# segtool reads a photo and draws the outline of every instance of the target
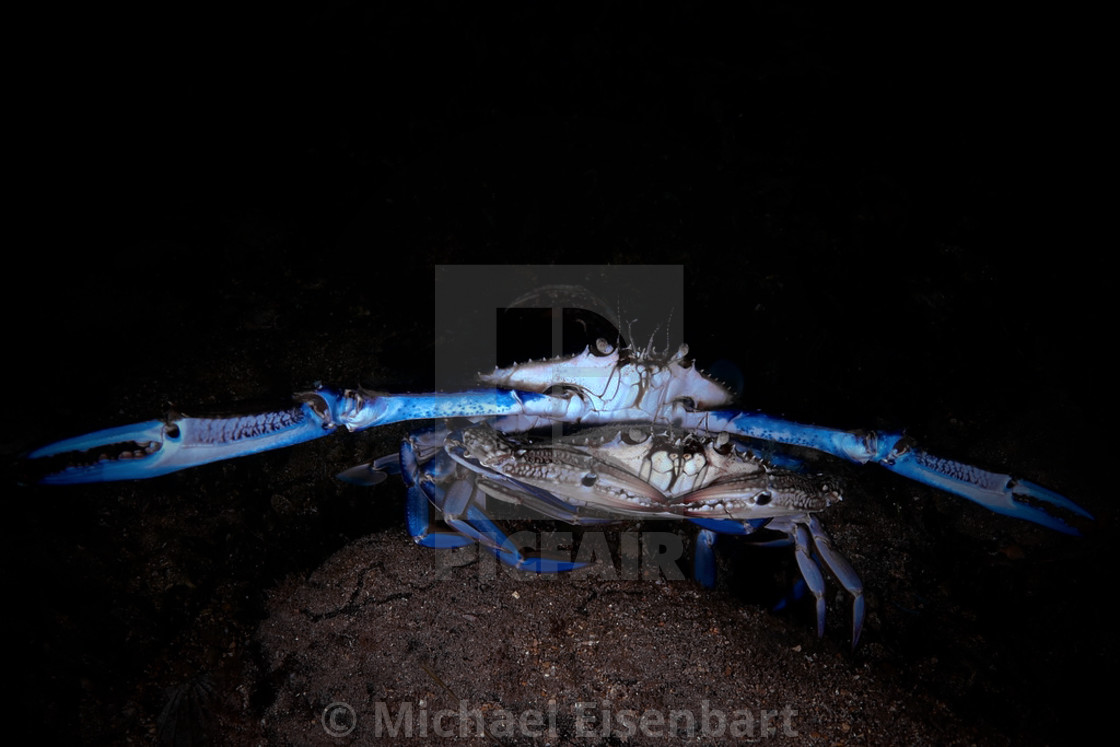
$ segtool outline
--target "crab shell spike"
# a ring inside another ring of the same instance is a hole
[[[578,355],[516,364],[507,368],[497,368],[492,373],[479,375],[480,382],[486,385],[544,393],[557,386],[570,386],[600,396],[623,381],[643,380],[652,385],[656,392],[646,390],[640,394],[644,397],[652,396],[662,403],[687,402],[687,409],[705,410],[729,404],[733,400],[730,392],[717,381],[698,370],[685,355],[688,346],[682,346],[673,357],[667,359],[649,352],[632,351],[631,358],[624,360],[619,350],[609,344],[605,347],[611,352],[603,354],[604,345],[597,345],[594,352],[589,345]]]
[[[702,372],[688,359],[674,356],[666,365],[672,375],[666,389],[666,400],[671,402],[689,400],[692,404],[692,409],[706,410],[730,404],[734,400],[731,392],[715,379]],[[682,346],[683,350],[688,346]]]
[[[507,368],[496,368],[491,374],[480,374],[479,381],[483,384],[526,391],[545,392],[553,386],[564,385],[576,385],[591,391],[604,388],[610,376],[619,365],[619,354],[611,345],[609,354],[594,353],[588,345],[580,354],[569,357],[559,357],[515,364]]]

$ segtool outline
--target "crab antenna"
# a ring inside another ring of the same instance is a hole
[[[617,323],[615,326],[616,336],[616,343],[615,348],[621,350],[622,348],[622,335],[620,327],[622,326],[621,299],[616,296],[616,317],[615,319]],[[629,330],[628,332],[628,338],[629,336]]]
[[[655,327],[652,331],[649,340],[647,344],[647,354],[652,355],[655,351],[654,347],[653,340],[658,331],[658,327]]]
[[[676,308],[671,306],[666,327],[666,345],[665,350],[667,354],[671,348],[671,340],[672,318]]]
[[[633,327],[634,319],[627,319],[625,323],[627,327],[627,337],[629,341],[627,345],[628,349],[634,349],[633,340],[634,340]],[[620,327],[622,320],[620,316]]]

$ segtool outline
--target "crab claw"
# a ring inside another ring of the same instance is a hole
[[[1069,499],[1042,486],[1004,474],[991,472],[963,463],[933,455],[916,446],[912,439],[898,432],[853,432],[797,423],[759,413],[732,411],[714,411],[702,413],[691,413],[683,426],[713,433],[726,432],[739,436],[813,449],[857,463],[876,463],[902,476],[970,500],[994,512],[1035,523],[1053,530],[1072,535],[1080,535],[1079,531],[1051,512],[1055,507],[1092,521],[1092,515]]]
[[[966,464],[932,455],[908,443],[903,438],[881,463],[893,472],[970,500],[994,512],[1035,523],[1056,531],[1072,535],[1080,535],[1079,531],[1048,511],[1047,507],[1056,507],[1090,520],[1094,517],[1071,500],[1043,486],[1005,474],[991,472]]]
[[[330,401],[317,393],[292,407],[263,413],[219,418],[176,417],[111,428],[60,441],[35,450],[27,456],[32,460],[40,460],[45,473],[37,480],[44,484],[70,484],[151,478],[179,470],[218,461],[285,447],[321,437],[333,431],[335,424],[324,405]]]

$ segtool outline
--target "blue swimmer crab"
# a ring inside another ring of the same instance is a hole
[[[487,514],[487,499],[522,506],[537,515],[572,524],[591,525],[635,519],[684,519],[700,526],[693,572],[702,584],[714,583],[713,545],[718,534],[749,535],[760,529],[776,530],[793,545],[804,584],[815,598],[818,634],[823,636],[826,607],[823,567],[828,569],[852,597],[852,646],[858,643],[865,615],[861,580],[846,559],[835,550],[816,515],[842,498],[828,477],[812,473],[789,449],[810,449],[857,463],[873,462],[912,480],[952,493],[997,512],[1069,534],[1078,532],[1052,510],[1093,518],[1073,501],[1037,484],[932,455],[899,432],[846,431],[792,422],[763,414],[728,408],[732,398],[726,387],[694,366],[685,345],[670,353],[599,341],[576,355],[518,364],[479,376],[480,388],[451,393],[397,394],[323,387],[295,395],[292,407],[250,415],[215,418],[179,416],[113,428],[53,443],[28,455],[46,465],[42,483],[65,484],[146,478],[316,439],[343,428],[353,432],[400,421],[435,420],[437,425],[410,434],[397,453],[341,473],[344,479],[372,485],[398,471],[408,487],[407,524],[416,544],[437,549],[480,544],[507,564],[534,573],[577,569],[583,563],[524,554]],[[579,426],[569,435],[547,432],[560,424]]]

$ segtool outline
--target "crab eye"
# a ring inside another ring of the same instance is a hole
[[[649,432],[636,427],[630,428],[622,432],[621,437],[623,442],[631,445],[635,445],[643,443],[650,438]]]
[[[596,355],[603,356],[608,356],[615,351],[615,348],[607,339],[599,337],[596,342],[594,351]]]
[[[675,400],[675,402],[683,407],[687,410],[692,411],[696,409],[696,405],[695,400],[691,397],[682,397]]]
[[[583,476],[581,480],[581,484],[586,487],[590,487],[594,485],[599,477],[594,473],[588,473]]]
[[[772,498],[770,493],[765,491],[760,493],[755,497],[754,501],[756,505],[763,506],[767,505],[771,502]]]

